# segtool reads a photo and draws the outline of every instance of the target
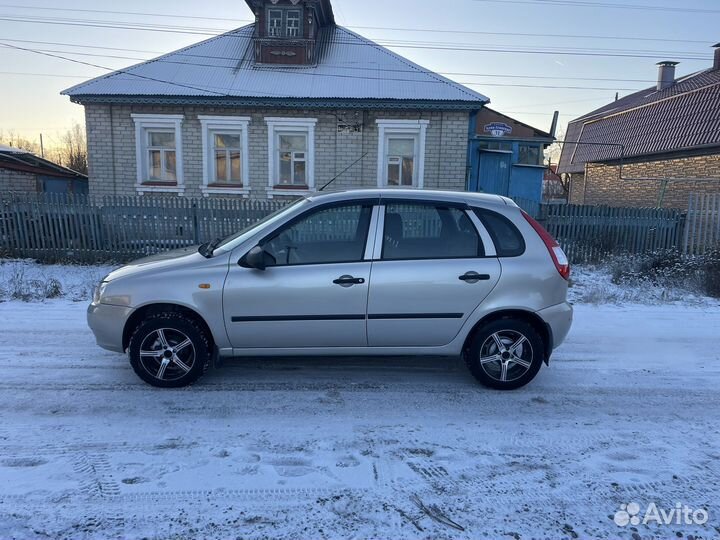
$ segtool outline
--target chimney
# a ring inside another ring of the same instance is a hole
[[[675,81],[675,66],[679,63],[672,61],[664,61],[658,63],[659,68],[658,75],[657,90],[661,91],[673,85]]]
[[[720,43],[717,43],[717,44],[713,46],[715,50],[714,56],[714,60],[713,69],[716,70],[720,70]]]

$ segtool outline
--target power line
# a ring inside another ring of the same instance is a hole
[[[45,56],[64,60],[79,64],[106,70],[113,72],[122,73],[139,78],[167,84],[171,84],[179,87],[183,87],[199,91],[208,91],[222,96],[226,96],[228,95],[194,86],[162,80],[129,72],[125,70],[116,70],[100,65],[86,62],[58,55],[32,49],[17,46],[6,43],[0,42],[0,46],[37,54]]]
[[[630,79],[560,76],[523,75],[513,74],[497,74],[462,72],[448,72],[436,71],[437,74],[451,76],[533,79],[557,80],[597,81],[608,82],[624,82],[653,83],[655,79]],[[150,54],[167,55],[159,51],[129,49],[70,43],[0,38],[4,41],[8,42],[55,45],[67,47],[117,51],[144,52]],[[184,53],[174,53],[178,56],[197,58],[205,58],[215,60],[227,60],[235,62],[239,59],[235,57],[226,57],[214,55],[205,55],[189,54]],[[369,71],[378,71],[375,67],[349,66],[345,64],[336,64],[324,63],[323,66],[352,70]],[[145,62],[152,60],[154,58],[142,58],[126,56],[108,56],[108,58],[117,58]],[[418,73],[416,69],[384,69],[383,72]],[[82,55],[86,54],[73,51],[50,51],[45,52],[63,52],[67,54],[75,54]]]
[[[620,9],[632,10],[659,11],[679,13],[697,13],[720,14],[720,10],[700,8],[676,7],[629,4],[619,4],[607,2],[597,2],[585,0],[473,0],[477,2],[491,3],[514,4],[552,6]]]
[[[693,60],[702,61],[707,59],[708,55],[702,53],[669,51],[588,48],[572,49],[552,47],[534,47],[530,48],[499,46],[485,44],[478,46],[471,44],[461,44],[449,43],[438,45],[433,42],[390,40],[375,40],[378,45],[397,48],[429,50],[474,52],[521,54],[606,57],[643,58],[671,57],[680,60]],[[81,21],[34,18],[16,18],[4,16],[0,16],[0,20],[36,24],[66,25],[73,26],[118,29],[164,32],[218,36],[217,31],[196,30],[191,27],[180,27],[164,25],[151,25],[136,23],[126,23],[122,25],[109,21]],[[366,45],[364,43],[353,40],[334,39],[329,42],[350,45]],[[232,36],[240,38],[244,36]]]
[[[619,41],[617,40],[663,42],[691,43],[704,44],[712,43],[714,39],[703,40],[675,39],[664,37],[617,36],[580,34],[557,34],[506,32],[496,32],[473,30],[408,27],[394,27],[355,25],[346,25],[350,29],[375,30],[401,32],[446,33],[456,35],[460,34],[475,35],[534,37],[545,37],[555,39],[586,39]],[[132,12],[92,9],[64,8],[31,6],[7,4],[0,4],[0,8],[7,8],[35,10],[99,13],[144,16],[196,20],[207,20],[228,22],[229,20],[240,23],[249,23],[254,21],[247,19],[229,19],[225,17],[217,17],[182,15],[167,13]]]
[[[610,92],[623,91],[635,91],[635,88],[550,85],[519,84],[460,81],[451,81],[457,84],[468,86],[479,86],[504,87],[549,89],[606,91]],[[318,77],[347,79],[406,82],[429,84],[442,84],[441,80],[430,81],[407,78],[395,78],[383,76],[375,77],[333,73],[329,74],[306,72],[301,72],[279,68],[273,68],[273,73],[285,73],[303,77]],[[42,53],[47,53],[51,56],[56,53],[71,55],[119,59],[133,59],[128,57],[123,57],[49,49],[28,49],[16,47],[21,50]],[[219,69],[228,69],[229,66],[222,66],[157,59],[154,63],[161,63]],[[116,70],[106,67],[101,67],[104,69],[137,76],[141,76],[126,70]],[[163,81],[169,84],[176,84],[169,81]],[[283,97],[283,94],[275,94],[279,97]],[[222,87],[206,87],[219,89]]]

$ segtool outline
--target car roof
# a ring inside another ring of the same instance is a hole
[[[516,206],[512,200],[501,196],[492,194],[431,190],[407,189],[362,189],[360,190],[349,190],[330,192],[313,195],[307,198],[314,203],[342,201],[370,198],[414,200],[423,201],[434,201],[463,203],[473,205]]]

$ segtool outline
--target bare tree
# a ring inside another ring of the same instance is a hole
[[[563,140],[564,142],[566,131],[563,129],[559,129],[556,135],[556,141],[547,148],[545,152],[545,158],[548,165],[558,164],[562,150]]]
[[[72,128],[66,131],[60,138],[54,149],[55,156],[58,163],[70,169],[83,174],[87,174],[88,170],[88,161],[86,135],[84,127],[77,123],[75,123]]]
[[[28,151],[40,155],[41,149],[39,142],[34,142],[21,136],[12,130],[8,132],[0,132],[0,144]]]

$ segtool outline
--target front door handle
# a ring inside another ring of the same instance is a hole
[[[351,287],[349,286],[364,284],[366,279],[362,278],[356,278],[349,275],[345,275],[333,281],[334,284],[339,285],[345,287]]]
[[[467,272],[466,274],[459,276],[459,279],[468,283],[476,283],[480,281],[489,281],[491,278],[491,276],[487,274],[480,274],[476,272]]]

